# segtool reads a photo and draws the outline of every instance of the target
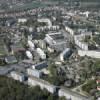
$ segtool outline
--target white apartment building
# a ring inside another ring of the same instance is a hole
[[[57,51],[61,51],[65,49],[67,45],[67,42],[65,38],[63,33],[59,32],[54,32],[56,33],[50,32],[52,33],[46,34],[45,40],[46,42],[49,46],[51,48]]]
[[[74,31],[70,28],[67,26],[65,26],[65,30],[69,33],[71,33],[69,34],[73,36],[74,35]]]
[[[91,50],[86,51],[82,50],[78,50],[78,55],[82,57],[84,56],[88,56],[94,58],[100,58],[100,51],[97,51],[93,50],[95,51]]]
[[[82,42],[82,38],[84,38],[83,35],[75,35],[74,38],[75,44],[80,48],[83,50],[88,50],[88,44],[84,42]]]
[[[67,57],[71,54],[71,52],[70,48],[66,48],[60,55],[60,61],[64,62]]]
[[[42,27],[37,27],[37,32],[46,31],[46,30],[51,31],[55,31],[60,29],[61,28],[57,25],[53,26],[42,26],[44,27],[40,26]]]
[[[27,74],[34,77],[40,78],[42,76],[42,72],[38,70],[29,68],[27,70]]]
[[[74,38],[75,44],[83,50],[87,51],[88,50],[89,50],[88,46],[89,47],[88,45],[89,44],[83,41],[84,40],[86,36],[91,36],[92,38],[92,32],[84,32],[78,35],[75,35]]]
[[[56,92],[56,87],[53,85],[52,85],[46,81],[44,81],[44,80],[33,77],[29,77],[28,80],[28,85],[34,86],[38,86],[36,85],[40,86],[41,89],[48,89],[46,90],[53,94],[54,93]]]
[[[92,33],[90,32],[85,32],[87,33],[83,33],[79,35],[75,35],[74,38],[75,44],[81,49],[78,49],[78,55],[81,56],[88,56],[94,58],[100,58],[100,51],[98,50],[89,50],[89,48],[88,43],[83,42],[82,39],[83,41],[85,37],[88,36],[92,36]]]
[[[25,75],[22,73],[14,71],[13,70],[10,74],[12,78],[21,82],[23,82],[25,79]]]

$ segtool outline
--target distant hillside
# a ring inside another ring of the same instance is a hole
[[[78,1],[85,2],[99,2],[100,4],[100,0],[80,0]],[[74,1],[76,0],[72,0]]]
[[[50,1],[74,1],[87,2],[99,2],[100,4],[100,0],[47,0]]]
[[[80,5],[81,7],[92,8],[100,8],[100,0],[78,0],[80,1]]]

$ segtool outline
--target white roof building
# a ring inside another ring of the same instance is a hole
[[[40,58],[44,60],[45,58],[46,60],[46,55],[42,49],[38,48],[37,47],[36,51],[40,57]]]
[[[56,31],[60,29],[61,28],[57,25],[53,26],[45,26],[37,27],[37,32],[46,31],[46,30],[51,31]]]
[[[32,41],[28,41],[28,45],[32,51],[33,49],[34,51],[35,46],[33,42]]]
[[[74,35],[75,44],[83,50],[88,50],[88,44],[84,42],[82,42],[82,37],[84,36],[80,35],[76,35],[75,37]]]
[[[26,55],[29,59],[33,59],[33,56],[31,52],[30,51],[26,51]]]
[[[51,23],[50,19],[46,18],[42,18],[37,20],[39,22],[44,22],[48,24],[48,26],[52,27],[50,26],[52,26],[52,21]]]
[[[25,18],[19,18],[18,21],[18,23],[23,23],[27,22],[27,19]]]

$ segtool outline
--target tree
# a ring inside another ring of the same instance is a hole
[[[46,79],[51,83],[58,86],[59,85],[63,84],[65,82],[66,78],[66,76],[64,72],[60,71],[58,71],[58,67],[55,65],[53,64],[49,67],[50,73],[51,76],[50,76]]]
[[[66,98],[64,97],[60,97],[59,100],[66,100]]]
[[[0,76],[0,100],[59,100],[58,95],[56,98],[56,96],[49,93],[46,89],[42,90],[41,90],[39,86],[33,87],[29,87],[26,85],[24,85],[24,84],[14,80],[10,78],[8,78],[4,76]]]
[[[87,92],[88,93],[89,93],[91,89],[96,89],[96,81],[94,80],[89,80],[87,83],[82,86],[82,90]]]

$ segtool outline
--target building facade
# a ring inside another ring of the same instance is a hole
[[[43,79],[38,79],[33,77],[29,77],[28,80],[28,85],[34,86],[38,86],[36,85],[40,86],[41,89],[45,89],[51,93],[52,93],[52,94],[56,92],[56,87],[53,85],[52,85],[46,81],[42,80]]]
[[[10,73],[10,74],[12,78],[21,82],[23,82],[25,79],[25,75],[24,74],[19,72],[14,71]]]
[[[27,74],[31,76],[37,77],[38,78],[42,77],[42,72],[38,70],[29,68],[27,70]]]

